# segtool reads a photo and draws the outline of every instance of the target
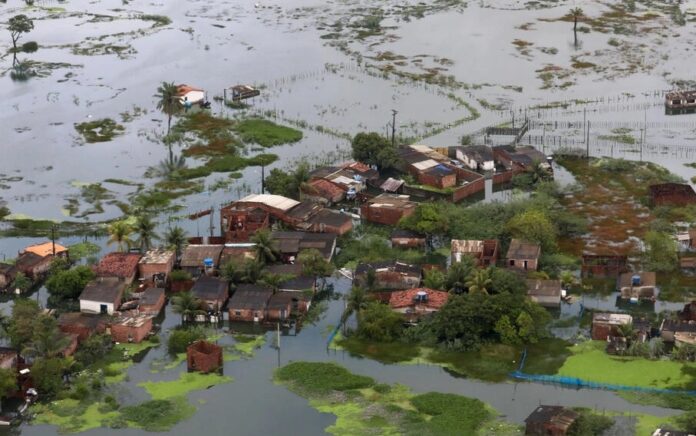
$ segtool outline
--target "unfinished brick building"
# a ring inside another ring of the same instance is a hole
[[[222,367],[223,361],[223,352],[222,347],[206,341],[200,340],[195,342],[187,347],[187,365],[188,371],[197,371],[203,373],[209,373],[217,370]]]

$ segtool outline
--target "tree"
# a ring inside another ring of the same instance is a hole
[[[49,293],[63,299],[77,299],[89,281],[93,280],[96,276],[92,269],[87,266],[81,265],[69,270],[62,271],[50,276],[45,285]]]
[[[260,278],[259,283],[267,286],[271,288],[273,295],[277,293],[283,283],[295,277],[294,275],[290,274],[278,274],[266,273]]]
[[[13,394],[18,390],[17,375],[15,369],[10,369],[0,368],[0,399],[9,396]]]
[[[245,259],[242,263],[230,262],[222,266],[221,271],[221,275],[227,280],[234,284],[245,283],[255,283],[260,280],[263,274],[263,264],[262,264],[254,259]]]
[[[276,168],[271,170],[269,174],[264,181],[265,189],[270,193],[276,195],[280,195],[291,198],[298,199],[299,193],[293,190],[294,179],[290,173]]]
[[[124,221],[117,221],[108,226],[108,232],[110,236],[107,242],[107,245],[116,244],[119,251],[124,252],[131,248],[133,245],[133,240],[131,239],[132,229],[128,223]]]
[[[355,313],[358,320],[362,311],[367,305],[368,301],[368,297],[366,292],[364,288],[358,286],[354,286],[351,290],[350,294],[346,297],[346,309],[342,316],[341,322],[343,323],[349,318],[351,314]]]
[[[464,256],[460,262],[456,262],[451,265],[447,273],[446,286],[447,290],[454,293],[463,293],[467,288],[467,283],[475,267],[475,262],[473,258],[469,256]]]
[[[440,290],[446,289],[446,275],[441,271],[437,269],[432,269],[425,272],[423,283],[424,286],[431,289]]]
[[[169,228],[165,234],[164,238],[168,248],[175,251],[177,261],[181,256],[183,249],[187,244],[187,237],[185,232],[180,226],[176,226],[172,228]]]
[[[13,51],[17,53],[17,43],[23,33],[29,33],[34,27],[33,21],[25,15],[21,14],[13,17],[9,19],[8,24],[8,30],[10,30],[13,47]]]
[[[355,160],[370,165],[376,165],[380,170],[392,168],[397,164],[397,157],[396,150],[388,139],[375,132],[369,133],[360,133],[356,134],[352,141],[352,155]]]
[[[70,343],[70,339],[59,330],[56,319],[51,316],[47,315],[41,315],[33,320],[33,328],[31,342],[22,349],[22,354],[29,356],[41,358],[51,358],[60,356],[61,354]]]
[[[24,273],[20,271],[16,275],[14,280],[12,284],[12,289],[18,289],[21,293],[27,290],[32,286],[32,282]]]
[[[71,359],[59,358],[40,358],[35,361],[31,369],[32,378],[37,389],[43,397],[49,398],[61,391],[64,385],[63,376],[65,372],[69,367],[71,363]]]
[[[496,322],[495,327],[495,331],[500,337],[501,343],[509,345],[515,345],[519,344],[520,340],[516,330],[510,321],[509,317],[506,315],[504,315]]]
[[[367,303],[360,313],[361,315],[358,319],[358,328],[355,335],[366,340],[381,342],[390,342],[396,340],[400,337],[403,327],[404,320],[401,315],[393,311],[386,305],[376,301],[372,301]]]
[[[14,301],[8,330],[8,334],[12,347],[19,350],[31,341],[34,331],[34,320],[38,318],[40,311],[38,304],[35,300],[21,298]]]
[[[678,251],[676,243],[670,234],[652,231],[648,231],[645,236],[645,240],[644,263],[647,270],[659,272],[670,272],[675,270],[678,263]]]
[[[425,235],[429,244],[433,235],[442,235],[446,234],[449,226],[447,216],[442,213],[439,205],[432,203],[420,203],[417,207],[414,213],[409,216],[402,219],[399,223],[399,227]]]
[[[484,269],[479,269],[472,272],[466,284],[469,293],[480,293],[488,296],[488,292],[492,285],[492,281],[490,277],[489,271]]]
[[[584,13],[582,9],[578,7],[571,9],[570,14],[570,15],[573,20],[574,26],[573,25],[574,39],[574,45],[576,49],[578,46],[577,32],[577,28],[578,20],[582,18],[584,15]]]
[[[559,278],[563,286],[569,286],[574,284],[576,280],[575,275],[570,271],[564,270],[559,274]]]
[[[140,247],[141,253],[151,249],[152,241],[160,238],[155,231],[156,224],[149,215],[142,215],[137,218],[134,230],[138,235],[138,242]]]
[[[280,254],[276,247],[275,242],[272,240],[270,230],[264,229],[256,232],[250,239],[251,242],[255,244],[256,258],[257,261],[263,264],[271,264],[276,262],[279,258]]]
[[[506,228],[513,238],[517,238],[526,241],[540,244],[543,252],[548,253],[555,252],[557,248],[557,229],[546,214],[542,210],[530,209],[520,214],[516,215],[508,221]]]
[[[332,263],[328,262],[318,250],[313,248],[311,249],[306,249],[301,251],[298,256],[298,261],[302,266],[303,275],[314,278],[315,280],[320,277],[322,278],[322,285],[325,278],[332,275],[334,271],[334,267]]]
[[[521,340],[525,342],[534,343],[538,340],[536,332],[536,328],[534,324],[534,321],[530,315],[530,314],[525,311],[521,311],[518,316],[516,320],[516,324],[518,328],[518,335]]]
[[[167,131],[167,135],[169,135],[171,131],[171,124],[172,116],[178,114],[182,111],[183,106],[179,97],[177,86],[173,83],[163,82],[158,88],[155,96],[157,99],[157,109],[159,110],[168,117]]]
[[[98,361],[108,354],[113,347],[111,336],[104,334],[94,334],[81,341],[79,348],[75,355],[75,359],[84,366],[90,365]]]
[[[173,311],[181,315],[182,323],[194,320],[197,315],[205,313],[203,309],[203,302],[197,298],[190,292],[183,292],[176,295],[172,298],[173,306]]]
[[[517,274],[504,268],[490,267],[489,272],[492,283],[488,293],[499,293],[508,292],[512,294],[519,294],[526,295],[527,289],[526,281]]]

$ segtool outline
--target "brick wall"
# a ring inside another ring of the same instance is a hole
[[[223,361],[222,348],[214,344],[204,341],[198,341],[188,346],[187,351],[187,366],[189,371],[196,371],[204,373],[208,373],[216,370],[222,367]]]
[[[148,319],[139,327],[117,324],[111,325],[111,334],[112,338],[115,342],[126,343],[130,342],[137,343],[141,342],[146,338],[148,333],[152,330],[152,319]]]

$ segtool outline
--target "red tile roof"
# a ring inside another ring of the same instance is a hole
[[[338,197],[343,195],[345,191],[338,186],[331,182],[324,179],[316,179],[309,182],[309,185],[320,195],[330,198]]]
[[[449,295],[448,292],[430,289],[431,288],[415,288],[401,291],[395,291],[390,294],[389,303],[390,307],[394,309],[416,306],[415,299],[419,292],[424,292],[427,294],[427,298],[426,302],[417,304],[420,306],[424,306],[434,309],[440,309],[448,300]]]
[[[128,278],[132,276],[136,273],[138,265],[141,255],[136,253],[123,253],[113,252],[115,253],[110,253],[103,257],[99,263],[95,268],[95,272],[98,276],[111,277]]]

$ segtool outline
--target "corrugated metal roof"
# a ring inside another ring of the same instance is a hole
[[[438,162],[432,159],[428,159],[420,162],[414,163],[413,162],[412,166],[419,170],[424,170],[435,167],[440,164]]]
[[[266,194],[252,194],[240,200],[240,202],[251,202],[260,203],[283,211],[287,211],[301,203],[297,201],[283,196],[278,195]]]

